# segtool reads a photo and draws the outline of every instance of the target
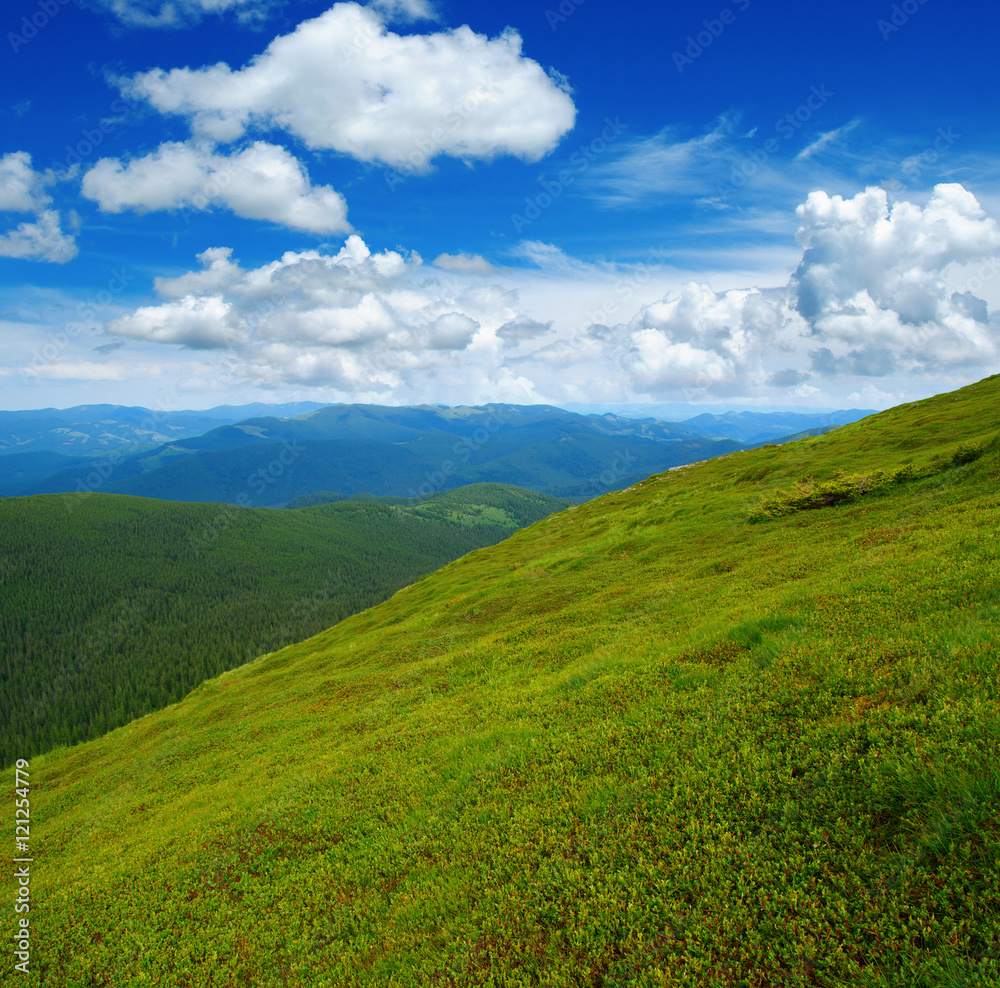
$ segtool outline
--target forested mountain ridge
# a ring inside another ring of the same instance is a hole
[[[684,424],[606,414],[580,414],[551,406],[495,403],[476,407],[345,405],[324,406],[295,417],[263,416],[223,424],[200,435],[114,450],[102,458],[53,463],[45,475],[41,461],[25,461],[25,453],[0,457],[0,495],[97,491],[183,501],[222,501],[260,507],[280,505],[322,490],[346,495],[422,496],[476,482],[504,482],[579,501],[622,487],[653,472],[743,448],[741,442],[713,436]],[[777,427],[767,416],[755,416],[752,423],[769,422],[769,439]],[[797,427],[815,416],[792,417]],[[739,418],[740,428],[753,430],[749,420]]]
[[[1000,981],[1000,493],[1000,376],[787,446],[742,452],[660,475],[556,515],[456,562],[329,630],[203,684],[180,703],[87,744],[32,760],[32,839],[46,854],[33,876],[33,967],[24,984],[404,986],[568,985],[696,988],[785,985],[994,988]]]
[[[218,504],[179,504],[97,493],[71,500],[69,512],[61,495],[0,499],[0,711],[0,758],[4,765],[55,746],[91,738],[178,699],[204,679],[307,636],[375,603],[457,556],[492,543],[566,505],[531,491],[483,484],[415,502],[350,501],[287,512],[247,509]]]
[[[401,442],[429,435],[451,436],[458,440],[468,439],[468,446],[482,445],[491,439],[529,441],[585,433],[608,436],[617,435],[640,436],[662,442],[707,438],[700,430],[651,418],[639,420],[610,415],[579,415],[554,406],[492,403],[480,406],[388,406],[356,404],[327,406],[295,418],[260,417],[214,429],[202,436],[186,439],[176,444],[178,449],[198,451],[230,449],[256,442],[303,441],[358,439],[385,442]]]
[[[228,502],[257,506],[277,506],[321,489],[349,495],[367,493],[379,496],[418,497],[475,483],[502,483],[535,490],[556,497],[581,501],[648,476],[650,472],[743,448],[730,441],[695,440],[664,443],[636,436],[571,435],[523,442],[495,439],[482,445],[462,445],[450,436],[430,434],[399,442],[352,439],[270,444],[197,454],[175,459],[148,473],[135,474],[133,460],[124,465],[124,480],[113,474],[100,490],[171,500]],[[58,488],[72,490],[73,477],[64,477]]]

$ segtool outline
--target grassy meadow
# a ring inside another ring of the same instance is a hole
[[[319,635],[203,683],[182,701],[86,744],[31,760],[32,974],[0,977],[27,986],[448,986],[787,988],[995,988],[1000,978],[1000,376],[960,391],[891,410],[824,435],[676,469],[546,518],[493,547],[472,552]]]

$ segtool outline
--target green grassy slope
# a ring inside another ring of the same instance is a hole
[[[566,504],[531,491],[480,484],[419,502],[392,505],[354,501],[287,511],[243,509],[231,505],[181,504],[99,493],[80,498],[46,495],[0,501],[0,765],[53,747],[93,737],[181,698],[202,680],[327,627],[346,616],[384,600],[401,587],[470,550],[497,542]]]
[[[1000,983],[1000,536],[1000,376],[957,393],[906,406],[794,445],[742,453],[674,471],[552,517],[444,569],[313,638],[205,683],[181,703],[77,749],[52,753],[32,762],[33,973],[22,985],[504,986],[994,986]],[[824,490],[852,499],[819,508]]]

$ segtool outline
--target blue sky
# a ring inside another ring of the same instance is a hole
[[[1000,189],[997,182],[997,10],[965,0],[805,5],[742,0],[653,5],[592,0],[491,5],[400,0],[359,4],[253,0],[15,0],[0,14],[0,354],[0,407],[27,408],[109,401],[170,409],[249,401],[485,402],[710,402],[716,404],[884,407],[962,385],[1000,369]]]

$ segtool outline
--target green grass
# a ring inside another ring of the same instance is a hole
[[[312,638],[205,683],[180,703],[76,749],[53,752],[32,762],[34,971],[23,984],[329,986],[683,986],[715,988],[898,986],[989,988],[1000,983],[1000,629],[997,622],[1000,593],[1000,376],[961,391],[899,408],[791,446],[740,453],[660,475],[539,522],[491,548],[468,554],[375,607]],[[838,503],[757,521],[762,505],[795,485],[908,467],[914,476]]]

